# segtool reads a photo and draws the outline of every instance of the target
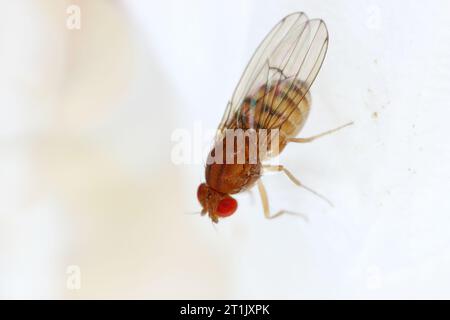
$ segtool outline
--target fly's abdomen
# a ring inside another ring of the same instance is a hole
[[[272,84],[268,87],[265,85],[260,87],[254,95],[248,97],[244,100],[240,110],[237,115],[237,127],[244,128],[253,128],[257,130],[265,129],[268,131],[266,145],[269,146],[268,154],[274,155],[282,151],[287,143],[287,139],[296,136],[302,128],[309,114],[311,98],[308,91],[299,80],[286,79]],[[270,130],[278,130],[278,148],[276,151],[270,140],[272,136]]]

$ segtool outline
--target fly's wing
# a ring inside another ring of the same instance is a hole
[[[279,128],[288,119],[293,110],[288,103],[284,103],[284,99],[288,97],[299,104],[309,90],[319,71],[325,57],[328,45],[328,33],[325,23],[319,19],[309,20],[304,13],[294,13],[281,20],[264,39],[257,49],[244,72],[238,84],[228,105],[218,130],[218,136],[222,136],[225,129],[246,128]],[[255,108],[256,102],[251,99],[256,96],[263,101],[262,108]],[[283,97],[279,99],[277,87],[282,84],[283,90]],[[243,110],[245,105],[245,117]]]
[[[217,137],[222,136],[225,129],[230,128],[239,128],[243,125],[238,121],[239,117],[239,112],[245,98],[250,94],[254,92],[263,85],[268,83],[271,79],[270,71],[275,69],[270,68],[272,60],[276,58],[274,54],[280,55],[285,41],[290,39],[291,43],[301,32],[301,29],[305,29],[308,22],[308,17],[303,13],[299,12],[288,15],[284,18],[276,25],[273,28],[260,44],[253,55],[244,72],[240,80],[226,109],[218,129]],[[287,56],[290,52],[284,52]],[[275,63],[272,67],[276,67]]]
[[[257,113],[253,114],[255,118],[254,122],[258,127],[267,129],[280,128],[289,118],[295,110],[288,101],[294,102],[298,106],[307,94],[321,67],[327,51],[328,45],[328,32],[325,23],[319,19],[314,19],[293,27],[271,54],[268,59],[268,70],[261,70],[267,74],[267,80],[263,97],[262,111]]]

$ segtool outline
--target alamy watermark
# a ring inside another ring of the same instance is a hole
[[[211,136],[211,130],[204,130],[200,124],[196,123],[193,130],[181,129],[177,129],[172,132],[171,141],[174,143],[171,151],[171,162],[177,165],[184,164],[204,164],[206,159],[206,164],[256,164],[260,161],[270,159],[270,163],[274,164],[278,163],[280,150],[280,129],[227,129],[217,135],[213,143],[207,141],[212,139],[205,138]]]
[[[366,270],[367,277],[366,280],[366,284],[367,288],[373,290],[380,289],[382,286],[382,275],[381,271],[379,267],[375,265],[370,265]]]
[[[66,283],[66,288],[69,290],[80,290],[81,288],[81,268],[77,265],[68,265],[66,269],[66,276],[67,274]]]
[[[67,13],[66,24],[67,29],[72,30],[80,30],[81,28],[81,8],[77,5],[71,5],[67,7],[66,12]]]
[[[375,30],[380,30],[382,25],[382,16],[380,7],[376,5],[372,5],[367,8],[367,16],[366,25],[368,29]]]

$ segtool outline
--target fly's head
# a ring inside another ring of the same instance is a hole
[[[208,214],[211,219],[214,223],[218,222],[219,218],[224,218],[232,215],[236,211],[237,207],[237,201],[229,195],[221,193],[209,187],[206,183],[202,183],[198,188],[197,192],[197,196],[198,200],[202,206],[202,215]]]

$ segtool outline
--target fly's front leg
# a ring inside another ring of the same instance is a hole
[[[351,122],[346,124],[328,131],[309,137],[305,138],[288,138],[287,141],[289,142],[306,143],[311,142],[317,139],[318,138],[337,132],[337,131],[353,124],[353,122]]]
[[[301,183],[292,173],[283,166],[281,165],[262,165],[263,169],[267,171],[278,172],[284,172],[289,179],[296,185],[301,187],[314,194],[326,202],[331,206],[333,207],[333,206],[332,202],[325,197],[319,193]]]
[[[302,217],[307,221],[308,221],[307,216],[298,213],[292,212],[285,210],[281,210],[272,215],[270,213],[269,202],[266,190],[260,178],[257,183],[262,203],[265,218],[269,219],[273,219],[278,217],[284,214],[287,214],[298,215]]]

